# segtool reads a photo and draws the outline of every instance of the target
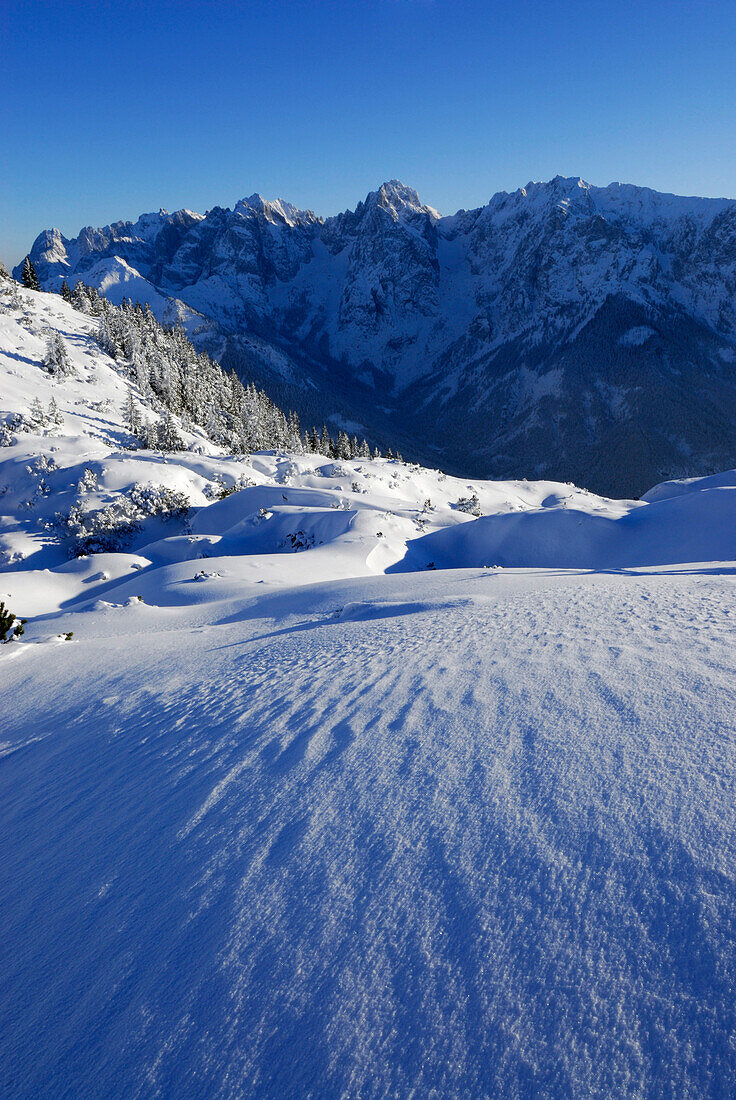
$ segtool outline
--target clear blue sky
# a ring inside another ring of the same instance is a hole
[[[688,194],[736,196],[736,4],[731,0],[271,0],[231,2],[220,0],[3,0],[0,18],[1,97],[0,136],[0,259],[15,264],[41,229],[55,224],[66,234],[152,209],[229,205],[256,190],[328,214],[350,207],[385,179],[397,177],[416,187],[422,199],[446,213],[484,203],[494,192],[558,174],[581,175],[596,185],[620,180]]]

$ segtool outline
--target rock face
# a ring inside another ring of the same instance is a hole
[[[577,178],[559,178],[494,196],[485,207],[443,218],[398,180],[386,183],[353,210],[328,219],[255,194],[229,210],[148,214],[134,222],[84,230],[72,241],[53,230],[40,234],[30,254],[44,288],[81,278],[102,288],[113,301],[126,295],[150,300],[155,311],[171,299],[201,323],[190,326],[201,343],[310,419],[328,413],[338,422],[424,461],[474,476],[567,479],[611,495],[636,495],[664,477],[701,474],[736,463],[736,201],[682,198],[619,183],[598,189]]]

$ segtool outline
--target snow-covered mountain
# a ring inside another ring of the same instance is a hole
[[[341,560],[351,575],[479,565],[580,568],[655,566],[730,556],[736,534],[733,522],[724,523],[722,490],[732,486],[731,474],[657,487],[641,501],[613,501],[567,484],[545,481],[484,482],[453,478],[440,471],[383,459],[339,460],[321,455],[268,452],[253,460],[247,453],[234,455],[190,418],[166,413],[167,444],[155,428],[162,406],[141,370],[104,352],[99,320],[64,303],[58,295],[20,290],[14,282],[0,280],[0,463],[5,479],[0,488],[5,516],[0,538],[0,561],[7,566],[23,562],[23,570],[56,565],[104,543],[106,550],[135,548],[139,553],[153,540],[158,555],[163,522],[193,508],[198,512],[185,539],[165,538],[164,560],[198,560],[224,538],[230,555],[249,556],[329,545],[327,576]],[[140,501],[151,486],[177,495],[173,517],[154,507],[150,515],[136,513],[133,524],[119,507],[124,500]],[[59,338],[67,364],[63,372],[49,366],[49,347]],[[103,515],[119,527],[120,545],[96,519]],[[257,402],[240,413],[260,421],[265,412]],[[285,441],[291,438],[283,416],[274,428]],[[215,437],[238,444],[244,429],[231,434]],[[309,579],[322,552],[310,555]],[[206,376],[207,393],[216,394],[216,382]],[[299,567],[289,563],[286,573],[292,582]],[[215,409],[208,407],[201,419],[210,423]],[[162,360],[172,353],[161,347]]]
[[[159,212],[66,239],[55,229],[40,234],[30,253],[44,288],[82,278],[116,301],[126,295],[149,301],[158,312],[177,310],[196,340],[310,418],[317,396],[339,424],[470,476],[554,476],[612,494],[637,495],[661,477],[708,473],[736,461],[736,201],[678,197],[628,185],[591,186],[578,178],[559,178],[494,196],[483,208],[442,217],[398,180],[383,184],[353,210],[325,220],[280,200],[270,202],[255,194],[227,210]]]
[[[0,1092],[9,1096],[255,1097],[294,1100],[307,1096],[719,1096],[735,1078],[736,671],[733,626],[736,471],[658,486],[638,501],[610,500],[562,483],[460,479],[400,461],[279,452],[229,454],[193,421],[172,416],[173,451],[136,446],[129,420],[157,413],[144,371],[102,350],[101,322],[49,293],[26,291],[0,278],[0,601],[26,622],[24,636],[0,647],[4,719],[0,736]]]

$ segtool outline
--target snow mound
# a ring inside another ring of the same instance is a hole
[[[476,519],[473,523],[433,532],[410,541],[405,558],[391,569],[398,571],[412,571],[432,565],[436,568],[465,568],[490,564],[503,566],[603,570],[666,565],[694,562],[731,560],[736,554],[736,480],[731,473],[728,484],[720,484],[678,496],[656,495],[653,501],[615,516],[610,510],[584,510],[554,506],[538,511],[499,514]]]

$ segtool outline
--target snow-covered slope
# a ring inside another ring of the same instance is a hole
[[[0,599],[29,621],[22,639],[0,648],[5,720],[0,738],[0,1088],[10,1096],[164,1097],[726,1095],[735,1072],[736,657],[733,643],[736,474],[659,486],[640,501],[614,501],[554,482],[480,482],[388,460],[337,462],[319,455],[225,455],[198,433],[180,428],[189,449],[171,455],[131,449],[123,415],[133,384],[91,337],[92,320],[52,296],[0,286],[0,512]],[[115,548],[76,558],[65,513],[128,515],[136,507],[136,525],[105,528]],[[53,381],[40,366],[50,331],[63,334],[76,375]],[[33,421],[34,398],[48,415],[52,397],[59,415]]]
[[[293,583],[305,568],[303,579],[473,565],[580,568],[644,566],[729,558],[736,543],[733,481],[726,475],[652,489],[646,503],[613,501],[567,485],[542,481],[485,482],[462,480],[416,466],[383,459],[339,462],[319,455],[262,454],[246,457],[230,457],[194,430],[180,432],[191,450],[171,456],[128,449],[133,443],[123,421],[129,392],[143,415],[151,415],[123,368],[101,351],[94,337],[95,320],[66,305],[57,295],[20,292],[6,282],[0,318],[5,444],[1,454],[3,524],[0,534],[0,551],[6,564],[23,563],[22,576],[16,582],[16,598],[26,584],[34,591],[37,570],[68,560],[74,545],[59,518],[79,507],[92,517],[134,490],[153,485],[182,495],[191,511],[189,518],[151,515],[120,546],[135,549],[136,565],[148,555],[154,589],[158,584],[154,570],[162,563],[213,558],[222,566],[263,570]],[[48,335],[57,330],[67,343],[74,373],[64,380],[50,376],[42,367]],[[314,550],[307,558],[281,557],[295,548]],[[53,423],[47,412],[53,400],[60,422]],[[87,599],[95,589],[85,580],[80,590]],[[239,490],[219,501],[217,497],[234,486]]]
[[[57,230],[42,232],[30,251],[44,286],[57,289],[62,277],[107,285],[156,303],[156,295],[170,296],[218,326],[200,330],[199,339],[238,368],[275,387],[276,396],[310,413],[315,390],[330,409],[381,440],[383,431],[419,458],[478,475],[568,478],[606,493],[637,495],[663,477],[708,473],[736,462],[736,201],[684,198],[623,184],[596,189],[579,178],[560,178],[494,196],[485,207],[443,218],[396,179],[384,184],[353,210],[329,219],[254,195],[228,210],[152,214],[65,240]]]

